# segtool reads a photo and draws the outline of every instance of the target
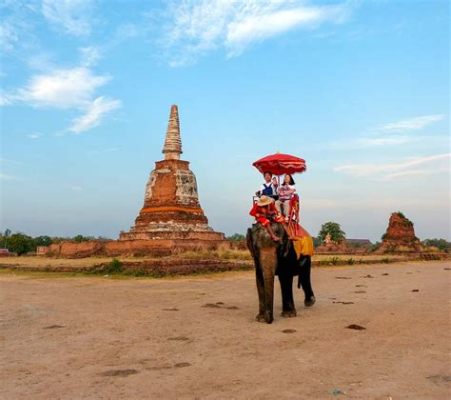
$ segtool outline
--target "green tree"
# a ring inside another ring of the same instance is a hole
[[[7,228],[2,235],[1,233],[0,236],[1,242],[0,240],[1,245],[3,248],[7,248],[7,240],[8,238],[11,234],[11,230]]]
[[[323,244],[328,233],[329,234],[332,241],[337,242],[337,243],[345,239],[345,233],[341,228],[340,224],[330,221],[322,225],[321,229],[318,235],[318,237],[321,241]]]
[[[22,233],[14,233],[7,238],[7,247],[9,251],[16,253],[19,255],[25,254],[31,251],[35,251],[35,246],[33,238],[29,236]]]
[[[94,237],[90,236],[84,236],[80,234],[78,234],[72,238],[72,240],[78,243],[85,242],[85,241],[94,240]]]
[[[232,235],[228,237],[227,236],[227,240],[234,241],[240,241],[245,240],[245,236],[241,234],[237,233],[236,233]]]
[[[431,246],[436,247],[441,251],[446,252],[450,252],[451,250],[451,243],[444,239],[438,239],[434,238],[436,239],[427,239],[423,241],[423,244],[427,246]]]
[[[34,238],[34,243],[36,247],[39,246],[50,246],[48,245],[52,244],[52,240],[49,236],[45,236],[39,236]]]

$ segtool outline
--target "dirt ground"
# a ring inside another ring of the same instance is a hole
[[[0,272],[0,399],[384,399],[446,399],[451,397],[451,310],[450,305],[451,261],[438,262],[419,262],[316,268],[311,273],[318,303],[308,309],[303,307],[303,295],[296,289],[298,317],[289,319],[280,318],[279,287],[276,298],[276,321],[271,325],[256,323],[257,299],[253,271],[237,272],[171,279],[114,279],[103,277],[57,277],[53,274]],[[346,328],[352,324],[367,328],[359,330]]]

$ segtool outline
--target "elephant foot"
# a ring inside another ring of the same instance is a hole
[[[305,299],[304,302],[305,307],[310,307],[314,305],[316,301],[315,296],[312,295],[311,297]]]
[[[273,321],[274,320],[272,311],[266,311],[265,314],[265,322],[269,324],[271,324]]]
[[[292,318],[297,316],[297,314],[296,310],[293,310],[289,311],[282,311],[281,316],[285,318]]]
[[[266,322],[265,317],[266,316],[262,313],[258,313],[260,314],[257,314],[256,319],[257,322],[262,322],[262,323]]]

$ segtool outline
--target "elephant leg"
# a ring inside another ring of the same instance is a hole
[[[304,304],[308,307],[312,306],[316,302],[313,290],[311,284],[310,274],[311,274],[311,257],[305,257],[300,261],[301,265],[299,275],[299,280],[300,280],[305,297]]]
[[[264,286],[264,315],[266,323],[272,323],[274,319],[273,316],[274,290],[274,280],[277,260],[275,250],[274,248],[270,248],[266,249],[261,249],[260,260],[261,265],[262,269]]]
[[[265,322],[265,296],[264,283],[262,270],[260,265],[256,265],[256,282],[258,294],[259,302],[259,311],[255,319],[259,322]]]
[[[282,300],[282,310],[281,317],[294,317],[297,315],[294,302],[292,285],[293,283],[293,276],[289,275],[285,275],[279,274],[279,280],[281,288]]]

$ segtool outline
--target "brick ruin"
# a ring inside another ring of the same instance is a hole
[[[87,257],[95,255],[118,256],[167,255],[188,250],[211,249],[231,246],[226,240],[223,233],[215,232],[208,224],[208,220],[203,211],[199,202],[196,177],[189,168],[189,162],[180,159],[182,148],[178,110],[177,105],[172,105],[163,149],[164,159],[156,162],[155,168],[150,174],[145,190],[144,203],[134,224],[128,232],[121,232],[118,240],[94,240],[80,243],[66,242],[50,245],[47,251],[43,255],[72,258]]]
[[[163,148],[164,160],[157,161],[154,169],[151,173],[146,186],[143,206],[130,231],[121,233],[119,240],[166,239],[224,240],[224,234],[213,231],[208,225],[208,220],[203,211],[199,202],[196,177],[189,168],[189,162],[181,160],[182,148],[178,108],[174,104],[171,108],[166,136]]]
[[[414,229],[414,224],[400,212],[395,212],[391,214],[386,232],[382,237],[382,243],[376,251],[376,253],[403,253],[420,252],[424,250],[420,240],[416,237]]]

